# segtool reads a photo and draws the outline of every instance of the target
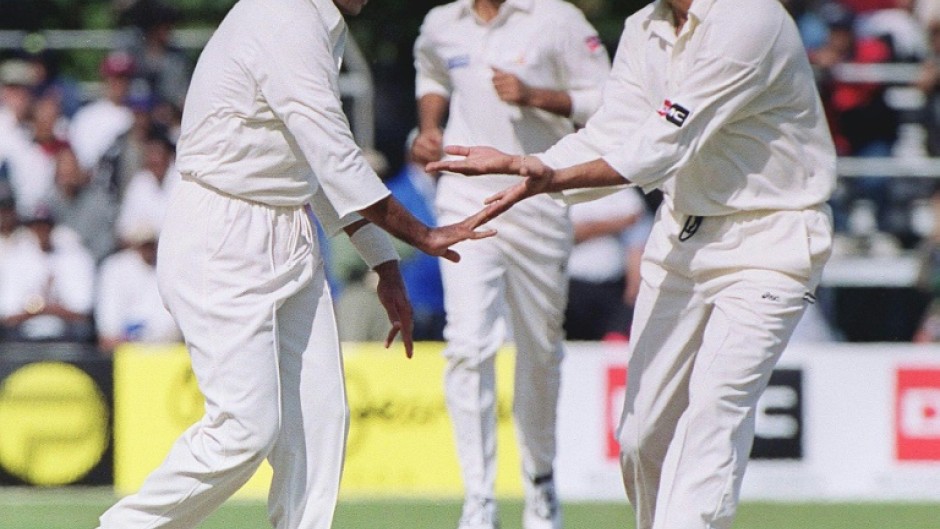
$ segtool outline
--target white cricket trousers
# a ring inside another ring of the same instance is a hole
[[[647,244],[641,268],[642,282],[634,317],[625,404],[619,433],[622,469],[627,496],[634,508],[638,529],[725,529],[731,527],[754,434],[755,404],[817,284],[830,251],[832,227],[828,207],[799,211],[746,212],[722,217],[705,217],[696,229],[694,219],[674,213],[664,201]]]
[[[180,183],[170,203],[159,245],[158,279],[164,301],[181,328],[206,405],[204,417],[177,440],[163,464],[150,475],[136,494],[126,497],[101,516],[101,529],[192,529],[239,489],[266,458],[274,469],[269,498],[269,519],[276,529],[327,529],[331,525],[343,464],[348,418],[342,363],[332,305],[314,230],[303,208],[272,207],[228,197],[186,180]]]
[[[444,332],[446,347],[445,396],[452,422],[467,500],[493,499],[495,486],[497,417],[495,355],[506,337],[504,318],[509,319],[516,350],[514,380],[513,410],[524,475],[530,479],[551,473],[556,453],[556,426],[561,364],[563,357],[563,321],[567,295],[566,265],[571,246],[570,224],[564,207],[545,196],[528,199],[489,224],[499,232],[494,238],[459,243],[453,247],[462,256],[459,264],[442,260],[441,269],[445,295],[446,326]],[[467,211],[476,211],[491,192],[467,193],[466,186],[457,189],[439,184],[437,200],[440,223],[445,224],[465,218]]]

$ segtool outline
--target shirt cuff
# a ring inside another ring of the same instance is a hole
[[[571,113],[570,118],[577,124],[583,126],[599,107],[601,102],[601,95],[600,91],[572,91],[568,93],[571,100]]]
[[[450,90],[443,84],[427,77],[419,77],[416,81],[416,98],[419,99],[425,95],[432,94],[440,95],[446,98],[450,98]]]

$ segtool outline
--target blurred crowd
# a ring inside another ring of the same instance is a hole
[[[105,54],[93,89],[60,73],[53,54],[42,50],[7,52],[0,63],[0,341],[69,340],[95,342],[105,352],[126,341],[175,342],[181,336],[160,302],[153,268],[166,199],[180,177],[174,166],[174,152],[193,57],[173,45],[173,30],[180,21],[179,11],[153,0],[139,0],[126,17],[140,35],[132,46]],[[782,0],[797,22],[817,79],[840,157],[907,159],[940,157],[940,0]],[[873,173],[843,178],[832,201],[838,234],[835,255],[917,255],[922,265],[916,286],[925,302],[898,308],[917,320],[917,330],[899,339],[940,341],[940,293],[940,179]],[[638,261],[658,198],[629,189],[607,199],[572,207],[576,245],[569,264],[571,278],[566,327],[569,340],[629,340],[630,311],[638,279]],[[374,295],[374,278],[341,238],[330,241],[329,255],[343,340],[382,340],[388,329]],[[415,307],[416,339],[442,340],[443,296],[436,260],[401,245],[402,269]],[[408,159],[408,144],[403,167],[392,168],[378,151],[367,154],[394,194],[425,222],[433,223],[434,178]],[[829,307],[812,308],[798,332],[808,339],[843,339]],[[902,80],[878,73],[879,66],[908,65],[913,73]],[[872,66],[874,75],[851,77],[846,66]]]

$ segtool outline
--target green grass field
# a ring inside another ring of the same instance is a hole
[[[772,503],[745,503],[740,510],[734,529],[940,529],[940,504],[906,503],[880,503],[858,504],[830,503],[804,504]],[[114,498],[108,489],[63,489],[59,490],[13,489],[0,489],[0,529],[90,529],[96,527],[97,516],[113,502]],[[455,500],[378,500],[340,499],[333,529],[454,529],[461,505]],[[570,529],[633,529],[632,514],[626,503],[569,503],[565,504],[565,526]],[[201,529],[265,529],[269,527],[263,503],[231,501],[202,524]],[[500,501],[503,529],[520,529],[521,502],[512,500]]]

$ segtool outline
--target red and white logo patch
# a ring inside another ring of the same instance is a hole
[[[657,113],[671,123],[672,123],[678,127],[682,126],[690,114],[690,111],[684,107],[676,103],[671,102],[669,99],[665,99],[661,108]]]
[[[590,52],[594,52],[600,49],[603,45],[603,44],[599,36],[595,35],[586,38],[585,42]]]
[[[897,373],[895,431],[896,429],[896,454],[898,460],[923,461],[940,461],[940,369],[923,369],[899,369]]]

